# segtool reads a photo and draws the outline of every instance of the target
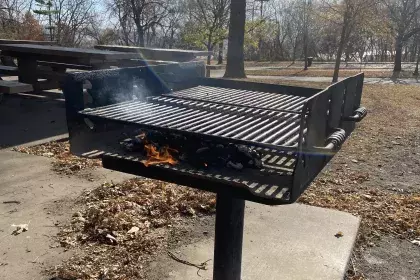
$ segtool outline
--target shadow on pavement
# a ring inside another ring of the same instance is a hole
[[[13,95],[4,95],[0,103],[0,148],[10,147],[24,144],[62,135],[67,133],[67,128],[65,114],[65,106],[62,95],[56,92],[44,92],[38,95],[23,94]]]

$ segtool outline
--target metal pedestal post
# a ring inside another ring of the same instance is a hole
[[[214,259],[213,280],[241,280],[242,249],[243,239],[244,217],[245,201],[241,199],[237,199],[228,194],[222,194],[217,194],[216,215],[215,241],[214,254]]]

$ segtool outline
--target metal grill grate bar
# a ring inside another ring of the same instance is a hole
[[[88,109],[82,112],[83,114],[131,123],[168,129],[175,129],[178,133],[182,131],[247,142],[252,145],[267,144],[267,146],[284,146],[286,142],[288,147],[296,146],[299,139],[301,113],[298,111],[307,100],[302,97],[271,93],[266,93],[242,90],[203,86],[196,87],[155,97],[149,97],[147,102],[141,101],[126,102],[94,109]]]
[[[168,105],[169,104],[175,105],[174,103],[179,106],[184,106],[188,108],[196,107],[195,108],[210,110],[214,111],[232,113],[241,116],[243,115],[248,116],[254,116],[259,115],[264,118],[269,118],[272,120],[286,119],[290,114],[290,113],[281,112],[277,111],[270,111],[266,109],[259,109],[246,107],[230,106],[215,104],[210,103],[201,101],[201,102],[194,101],[188,100],[183,100],[178,103],[179,99],[163,97],[156,97],[149,100],[150,102]],[[292,114],[296,114],[294,111]]]
[[[299,110],[306,99],[304,97],[294,96],[272,93],[267,93],[241,90],[220,88],[214,87],[199,86],[196,87],[164,95],[164,96],[180,98],[191,100],[198,100],[216,103],[230,104],[240,106],[247,106],[266,109],[277,110]]]
[[[214,117],[220,116],[222,114],[218,113],[211,112],[210,114],[206,114],[198,118],[177,123],[176,125],[173,125],[174,128],[182,130],[189,129],[187,128],[193,127],[193,126],[206,121]]]
[[[218,105],[213,108],[222,108],[225,110],[215,111],[209,109],[205,110],[198,107],[187,107],[165,104],[136,101],[122,106],[109,107],[104,110],[102,108],[94,109],[88,109],[82,112],[87,116],[92,116],[101,117],[112,120],[117,120],[126,122],[166,128],[175,129],[180,132],[184,131],[219,137],[244,141],[249,141],[253,143],[263,140],[262,144],[274,144],[278,146],[287,141],[290,146],[296,145],[298,138],[300,115],[296,114],[260,110],[230,106],[224,106]],[[250,114],[256,110],[259,114]],[[269,138],[271,132],[275,137]],[[287,136],[280,138],[276,136]],[[294,142],[289,140],[294,138]],[[243,112],[251,112],[246,114]]]

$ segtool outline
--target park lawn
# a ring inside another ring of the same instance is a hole
[[[246,70],[246,75],[261,76],[287,76],[310,77],[333,77],[333,69],[311,69],[305,70],[301,69],[272,69],[250,70]],[[355,75],[361,72],[365,73],[365,77],[374,78],[389,78],[393,77],[400,78],[413,78],[412,71],[401,71],[396,77],[391,70],[375,69],[364,69],[361,71],[358,69],[353,70],[340,70],[339,75],[341,77],[347,77]]]
[[[302,66],[302,68],[304,64],[303,61],[294,61],[296,62],[290,61],[244,61],[245,67],[288,67],[293,65],[294,66]]]

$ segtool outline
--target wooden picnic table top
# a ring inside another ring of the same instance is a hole
[[[10,56],[18,56],[20,55],[25,56],[29,55],[38,56],[50,56],[59,57],[76,58],[97,60],[108,61],[112,61],[124,59],[134,59],[139,58],[139,55],[135,53],[110,51],[94,49],[74,48],[69,47],[53,46],[30,44],[0,44],[0,50],[9,54],[14,54]]]
[[[96,49],[105,50],[119,51],[130,52],[135,52],[148,51],[159,52],[172,53],[189,54],[197,57],[198,56],[206,56],[210,54],[212,54],[212,52],[206,51],[188,50],[180,49],[170,49],[154,48],[142,47],[132,46],[110,45],[96,45],[95,47]]]
[[[26,40],[22,40],[4,39],[0,39],[0,44],[28,44],[45,45],[57,45],[57,42],[53,41],[42,41]]]

